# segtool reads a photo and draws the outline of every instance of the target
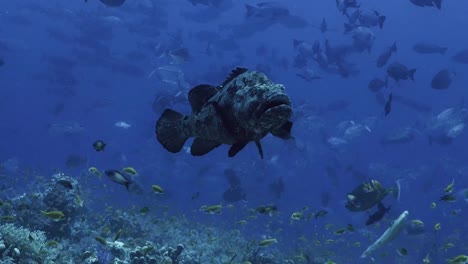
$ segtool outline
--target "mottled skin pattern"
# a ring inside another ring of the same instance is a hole
[[[233,145],[228,153],[231,158],[251,141],[255,142],[262,158],[263,154],[260,140],[269,133],[284,139],[289,139],[292,123],[288,121],[292,114],[290,98],[286,95],[283,85],[273,83],[262,73],[240,68],[236,68],[221,86],[198,85],[189,92],[189,100],[193,110],[192,115],[186,116],[169,109],[165,110],[156,124],[156,133],[158,141],[169,151],[175,153],[180,151],[188,138],[196,137],[191,149],[193,155],[203,155],[222,144]]]
[[[365,184],[361,184],[353,190],[350,194],[357,198],[352,202],[348,201],[346,204],[346,208],[351,211],[357,212],[358,211],[363,211],[367,210],[371,208],[377,204],[386,197],[389,192],[387,189],[381,188],[375,188],[371,191],[365,191]],[[360,206],[354,206],[358,204]]]
[[[223,87],[217,94],[212,97],[199,113],[186,117],[183,121],[181,133],[188,137],[196,137],[213,140],[225,144],[233,144],[240,141],[247,140],[259,140],[268,134],[268,133],[284,124],[290,117],[292,112],[290,107],[285,107],[273,116],[269,115],[257,116],[257,112],[262,105],[275,98],[280,98],[290,105],[290,101],[284,90],[284,86],[280,84],[275,84],[268,79],[263,73],[253,71],[249,71],[240,75]],[[226,113],[232,124],[227,127],[211,103],[216,102]],[[231,127],[234,131],[227,130]]]

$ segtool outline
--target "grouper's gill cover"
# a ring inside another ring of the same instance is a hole
[[[290,139],[292,124],[289,120],[292,114],[290,99],[285,92],[283,85],[273,83],[262,73],[241,68],[236,68],[220,86],[213,86],[204,84],[194,87],[189,93],[189,99],[192,109],[192,115],[186,116],[170,109],[165,110],[156,124],[156,133],[158,141],[169,151],[175,153],[180,151],[188,138],[196,137],[191,147],[191,154],[195,156],[204,155],[222,144],[232,145],[228,153],[230,157],[234,156],[247,145],[250,141],[254,141],[262,158],[263,152],[260,140],[269,133],[284,139]]]

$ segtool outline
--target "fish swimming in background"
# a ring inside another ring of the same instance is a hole
[[[132,179],[128,176],[116,170],[106,170],[105,173],[106,176],[113,181],[117,183],[125,186],[128,191],[129,189],[129,185],[133,183]]]
[[[291,134],[292,122],[289,120],[292,114],[291,102],[282,85],[274,83],[263,73],[242,68],[236,68],[220,86],[215,86],[204,84],[199,85],[190,90],[188,97],[192,110],[192,114],[187,116],[167,108],[156,123],[156,133],[157,139],[167,151],[174,153],[180,152],[188,138],[195,137],[190,151],[193,156],[203,156],[223,144],[232,145],[228,152],[228,157],[233,157],[251,141],[255,142],[261,157],[263,158],[263,152],[260,140],[269,133],[284,139],[292,138]]]
[[[375,223],[383,219],[384,215],[390,210],[391,206],[385,207],[380,201],[378,204],[378,211],[370,215],[366,223],[367,226]]]
[[[384,113],[386,117],[391,111],[392,107],[392,101],[393,97],[392,93],[390,93],[388,98],[385,104],[384,109]]]
[[[125,1],[126,0],[98,0],[107,6],[113,7],[117,7],[123,5]],[[87,1],[89,0],[85,0],[85,3],[89,2]]]
[[[370,182],[366,182],[359,185],[351,192],[347,194],[347,201],[345,207],[349,210],[353,212],[365,211],[371,208],[381,202],[388,194],[392,194],[399,201],[400,191],[400,184],[398,180],[393,186],[388,188],[384,188],[377,180],[371,180]]]
[[[92,145],[93,147],[97,152],[104,151],[105,147],[106,147],[106,143],[105,142],[101,140],[99,140],[95,141]]]

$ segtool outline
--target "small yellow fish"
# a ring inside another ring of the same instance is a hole
[[[271,239],[265,239],[261,241],[260,241],[258,245],[261,247],[266,247],[278,242],[277,239],[273,238]]]
[[[303,212],[301,211],[297,212],[294,212],[291,216],[291,220],[294,220],[299,221],[303,219]]]
[[[447,249],[452,248],[455,246],[453,243],[447,243],[443,245],[440,249],[440,250],[444,250],[447,251]]]
[[[440,223],[436,223],[434,226],[434,231],[436,231],[436,232],[440,230],[441,228],[441,224]]]
[[[339,229],[334,232],[336,236],[337,235],[341,235],[345,233],[346,231],[346,229],[342,228],[343,229]]]
[[[122,171],[132,175],[133,176],[134,176],[138,175],[137,171],[132,167],[126,167],[122,169]]]
[[[53,240],[49,241],[45,244],[49,247],[55,247],[59,246],[59,243],[57,241]]]
[[[200,207],[200,211],[202,211],[209,214],[220,214],[222,209],[222,205],[220,204],[218,205],[214,205],[210,206],[204,205]]]
[[[245,220],[241,220],[235,223],[238,225],[242,225],[247,224],[247,221]]]
[[[450,264],[467,264],[468,262],[468,256],[464,255],[459,255],[457,256],[452,259],[448,260]]]
[[[89,172],[94,174],[100,177],[102,176],[101,172],[95,167],[90,167],[88,170]]]
[[[150,211],[149,207],[146,206],[142,208],[141,207],[140,212],[142,214],[146,214]]]
[[[101,244],[105,246],[107,245],[107,241],[102,237],[99,236],[95,237],[95,240]]]
[[[123,229],[119,229],[114,238],[114,241],[117,241],[120,237],[123,231],[121,230]]]
[[[0,221],[13,221],[17,218],[13,215],[3,215],[5,216],[0,216]]]
[[[84,200],[78,195],[76,195],[75,198],[75,204],[80,207],[83,207],[84,203]]]
[[[403,257],[408,255],[408,253],[406,249],[404,248],[400,248],[396,250],[398,251],[397,252],[399,256]]]
[[[413,225],[420,227],[423,227],[424,226],[424,222],[420,221],[422,220],[415,219],[411,221]]]
[[[426,255],[423,259],[423,263],[425,264],[429,264],[431,262],[429,253],[427,254]]]
[[[51,211],[45,212],[47,211],[41,211],[42,214],[50,219],[54,221],[58,221],[62,220],[65,216],[62,211]]]
[[[454,178],[451,183],[445,188],[444,189],[445,192],[447,193],[451,193],[453,191],[454,183]]]
[[[164,189],[157,185],[153,185],[152,188],[154,192],[160,194],[164,193]]]

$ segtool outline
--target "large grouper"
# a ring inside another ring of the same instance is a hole
[[[190,149],[191,154],[195,156],[202,156],[223,144],[231,145],[227,155],[232,158],[251,141],[255,142],[261,157],[263,158],[263,152],[260,140],[269,133],[283,139],[290,139],[292,124],[289,120],[292,115],[291,101],[286,93],[283,85],[274,83],[263,73],[242,68],[236,68],[220,86],[215,86],[204,84],[199,85],[189,90],[188,99],[192,109],[192,114],[187,116],[170,109],[165,109],[156,124],[156,135],[158,140],[168,152],[176,153],[181,151],[187,139],[195,137]]]

